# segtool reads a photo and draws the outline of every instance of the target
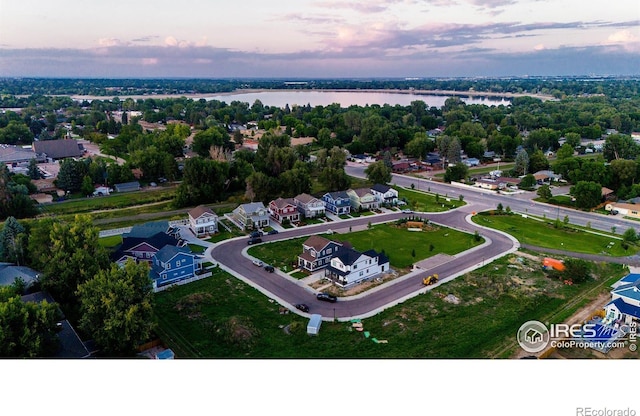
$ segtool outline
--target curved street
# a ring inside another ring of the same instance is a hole
[[[469,220],[472,213],[495,208],[499,202],[510,207],[513,211],[551,217],[546,213],[555,214],[560,218],[569,215],[572,223],[590,224],[592,228],[609,231],[614,225],[619,232],[623,232],[625,220],[535,203],[530,200],[531,194],[523,196],[511,196],[491,193],[486,191],[393,174],[392,184],[408,187],[413,183],[417,190],[436,192],[455,199],[463,194],[466,205],[457,209],[442,213],[414,213],[419,217],[428,219],[437,224],[473,234],[477,230],[486,240],[484,244],[453,256],[451,260],[419,273],[411,273],[354,296],[339,298],[335,304],[318,301],[315,296],[317,292],[306,284],[278,270],[274,273],[270,273],[252,263],[252,258],[246,254],[247,238],[243,237],[224,241],[213,245],[205,251],[205,256],[210,257],[223,269],[298,314],[307,315],[295,309],[293,305],[303,303],[308,305],[311,313],[321,314],[325,320],[337,319],[342,320],[368,317],[475,269],[495,259],[517,250],[521,246],[514,238],[504,233],[478,226]],[[323,233],[331,229],[393,221],[407,215],[399,212],[340,221],[339,225],[335,223],[320,224],[286,230],[280,234],[263,236],[263,243]],[[564,254],[588,259],[628,264],[640,264],[637,256],[620,258],[564,252],[527,246],[531,249],[557,254]],[[422,277],[436,272],[441,277],[438,284],[425,287],[422,283]],[[346,169],[351,176],[364,177],[364,167],[349,165]]]

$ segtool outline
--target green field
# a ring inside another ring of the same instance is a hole
[[[444,195],[437,195],[434,194],[393,186],[399,192],[399,199],[407,201],[410,208],[415,211],[424,212],[442,212],[465,205],[458,198],[450,197]]]
[[[608,263],[592,264],[596,278],[580,285],[563,285],[561,281],[548,278],[534,261],[510,255],[422,295],[417,296],[363,321],[365,330],[371,333],[369,339],[345,322],[323,322],[318,337],[309,337],[306,333],[307,319],[294,314],[280,314],[278,304],[230,275],[217,269],[212,277],[155,294],[155,308],[159,326],[157,333],[166,344],[175,351],[178,358],[482,358],[508,355],[514,351],[509,349],[521,324],[531,319],[556,323],[602,291],[607,291],[609,282],[627,273],[621,266]],[[450,293],[459,299],[459,304],[447,303],[443,298]],[[376,344],[371,338],[389,341],[384,344]]]
[[[482,243],[482,241],[475,241],[474,236],[454,230],[434,226],[431,231],[413,232],[409,231],[405,228],[400,228],[392,224],[380,224],[363,231],[341,234],[335,234],[325,237],[338,241],[349,241],[356,250],[363,251],[373,249],[379,252],[384,251],[389,258],[391,267],[398,269],[406,269],[417,261],[442,253],[453,255],[473,247]],[[248,251],[249,254],[277,267],[282,268],[287,265],[289,271],[297,262],[297,257],[302,251],[302,244],[308,237],[298,238],[251,247]],[[415,258],[411,255],[415,251]]]
[[[540,247],[592,254],[602,254],[614,256],[625,256],[633,254],[638,251],[638,247],[632,244],[626,251],[622,246],[620,239],[592,233],[569,226],[564,227],[563,221],[559,221],[559,227],[555,227],[556,220],[538,220],[530,218],[524,218],[519,215],[489,215],[485,213],[481,213],[473,217],[474,223],[506,232],[516,238],[522,243]]]

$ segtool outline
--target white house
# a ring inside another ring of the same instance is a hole
[[[346,192],[349,197],[352,210],[356,211],[363,210],[379,209],[380,203],[377,198],[373,194],[369,188],[359,188],[357,189],[350,189],[346,191]]]
[[[216,233],[218,229],[218,217],[211,209],[201,205],[193,209],[188,212],[190,230],[198,237]]]
[[[384,254],[380,254],[373,250],[371,250],[361,253],[351,248],[343,246],[333,256],[330,263],[325,270],[325,276],[339,286],[346,287],[353,285],[381,274],[389,271],[389,260]]]
[[[299,212],[304,215],[305,218],[313,218],[325,215],[325,203],[323,200],[316,198],[308,194],[305,193],[298,195],[294,198],[294,202]]]
[[[618,321],[629,325],[633,321],[640,321],[640,275],[635,274],[631,274],[622,279],[618,284],[614,284],[615,288],[611,291],[612,299],[605,307],[605,320],[611,322]]]
[[[396,205],[398,201],[398,191],[387,185],[379,184],[375,184],[370,190],[372,194],[376,197],[381,205]]]
[[[235,222],[236,222],[244,229],[257,229],[269,226],[270,220],[269,212],[262,202],[253,202],[251,203],[243,204],[233,210],[232,216]]]

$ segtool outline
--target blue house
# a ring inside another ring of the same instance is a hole
[[[337,215],[344,214],[349,214],[351,207],[351,203],[349,195],[344,191],[339,191],[337,192],[330,192],[323,195],[322,199],[325,203],[325,207],[327,211],[331,212]]]
[[[170,245],[166,245],[155,254],[150,272],[150,276],[154,283],[154,287],[159,287],[196,276],[196,271],[200,269],[199,256],[191,253],[189,249],[185,247],[178,247]]]

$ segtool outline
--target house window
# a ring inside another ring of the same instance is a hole
[[[166,266],[168,270],[171,269],[171,263],[167,263]]]
[[[354,270],[357,269],[357,264],[354,264],[353,268]]]
[[[363,273],[362,270],[359,274],[360,277],[363,276]]]

